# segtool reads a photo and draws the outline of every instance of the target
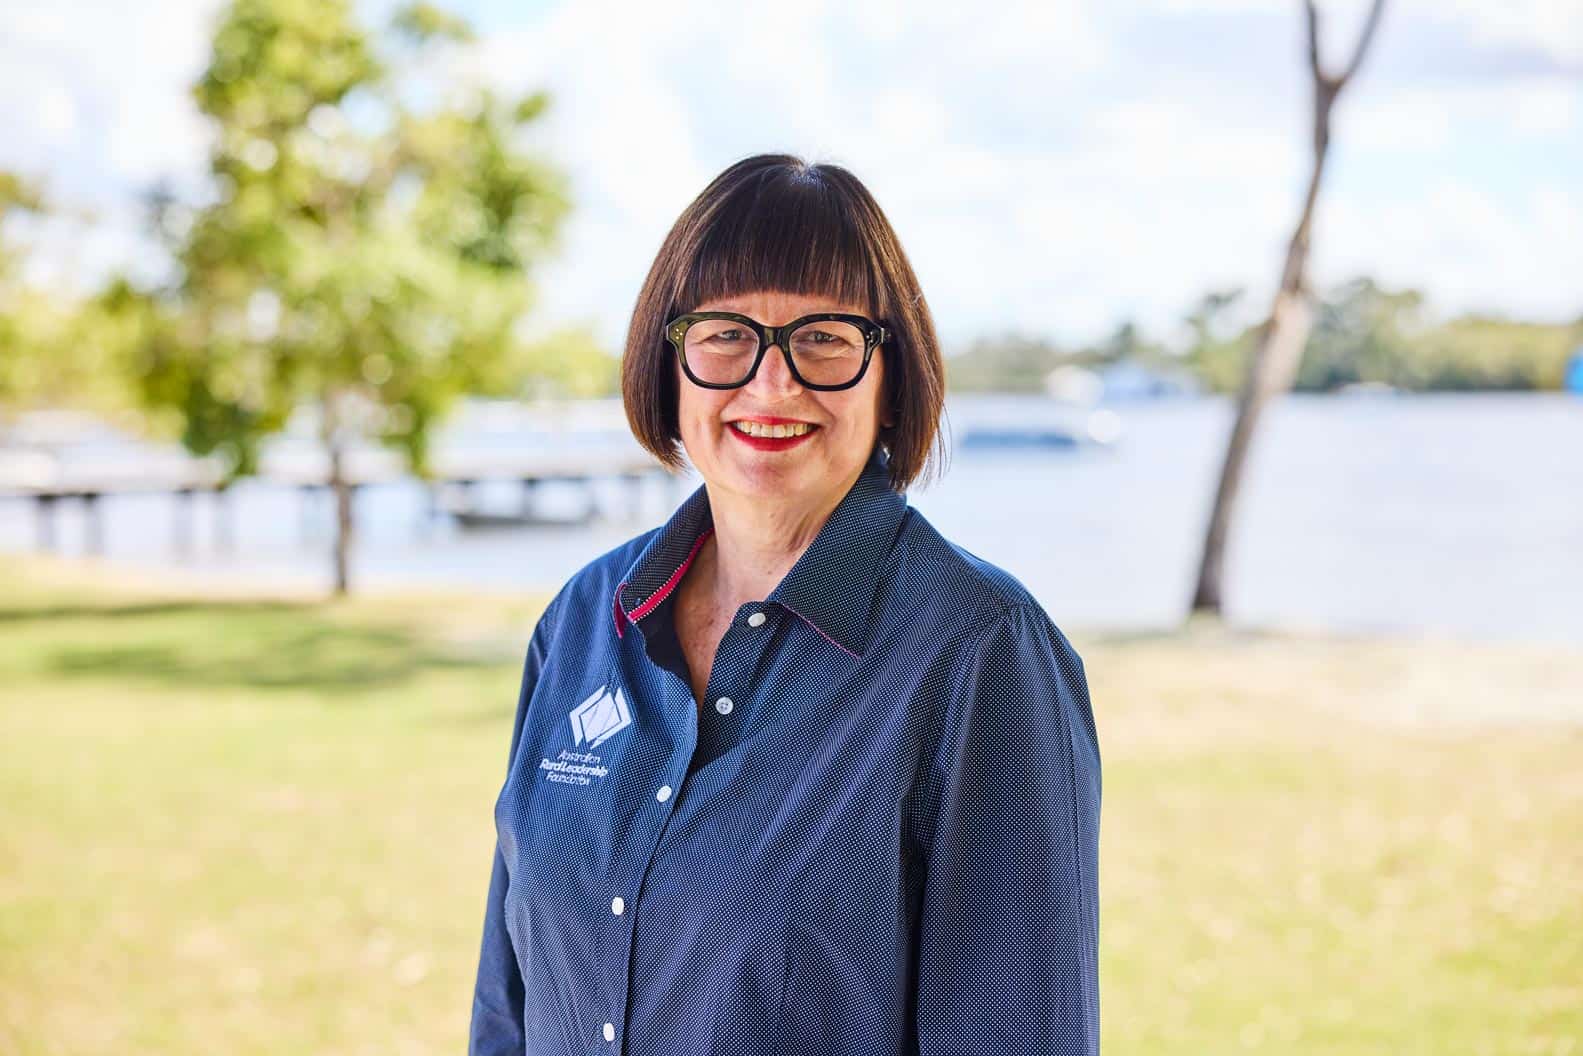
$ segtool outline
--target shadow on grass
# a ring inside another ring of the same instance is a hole
[[[36,629],[38,641],[30,646],[28,667],[48,678],[138,681],[177,688],[238,687],[265,689],[365,689],[389,687],[431,670],[488,669],[513,662],[507,657],[467,654],[445,648],[417,630],[328,619],[311,604],[284,602],[161,602],[114,606],[46,606],[34,609],[0,609],[0,623],[7,623],[6,635],[25,639]]]
[[[103,619],[119,620],[131,618],[213,612],[219,610],[240,617],[259,614],[274,615],[290,612],[312,612],[312,605],[288,601],[233,601],[211,602],[185,601],[161,601],[130,604],[70,604],[0,607],[0,624]]]

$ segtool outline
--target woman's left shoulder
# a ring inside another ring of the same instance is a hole
[[[932,643],[927,647],[934,662],[948,670],[951,689],[938,711],[932,774],[958,773],[965,760],[986,757],[1014,760],[1076,758],[1074,773],[1080,770],[1098,793],[1098,739],[1083,659],[1043,605],[1016,576],[999,565],[946,539],[922,518],[910,527],[899,567],[910,569],[894,578],[898,598],[912,593],[932,599],[917,608],[928,617],[913,634]]]
[[[1020,579],[996,563],[944,537],[924,516],[913,509],[900,539],[892,584],[892,595],[898,604],[912,604],[916,613],[928,615],[928,633],[976,641],[1007,620],[1045,626],[1065,644],[1065,638],[1048,611]]]

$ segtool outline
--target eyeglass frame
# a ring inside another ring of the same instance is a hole
[[[665,328],[665,338],[675,348],[684,373],[690,382],[704,388],[723,390],[743,387],[753,380],[771,344],[779,347],[793,378],[805,388],[817,391],[838,391],[851,388],[860,383],[866,373],[874,349],[890,339],[892,333],[883,325],[858,314],[823,312],[801,316],[781,326],[768,326],[743,314],[724,311],[687,312],[669,321]],[[841,321],[857,326],[864,336],[863,360],[855,376],[847,382],[836,384],[817,384],[806,381],[798,371],[787,343],[792,332],[802,325],[819,321]],[[756,332],[760,344],[753,363],[741,381],[730,383],[704,382],[694,375],[687,363],[684,346],[686,333],[693,323],[709,319],[723,319],[737,322]]]

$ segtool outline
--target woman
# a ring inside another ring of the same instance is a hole
[[[893,230],[868,192],[846,169],[770,154],[732,164],[683,212],[658,252],[632,316],[623,366],[624,401],[635,436],[669,467],[690,458],[704,482],[665,523],[589,563],[551,601],[530,640],[504,784],[495,807],[497,838],[471,1022],[470,1054],[792,1055],[1096,1053],[1099,754],[1083,666],[1069,642],[1017,579],[943,539],[901,494],[938,452],[944,370],[928,309]]]

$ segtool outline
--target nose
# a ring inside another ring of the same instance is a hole
[[[764,357],[755,375],[750,381],[747,387],[766,397],[774,397],[794,394],[802,388],[790,370],[780,344],[772,344],[765,351]]]

